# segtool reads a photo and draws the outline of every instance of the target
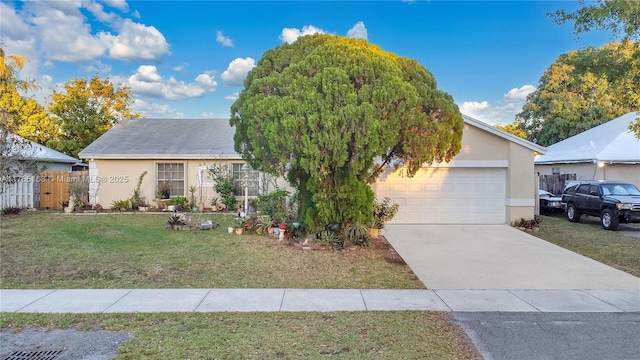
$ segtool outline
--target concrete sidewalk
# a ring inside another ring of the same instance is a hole
[[[345,289],[217,289],[76,289],[0,290],[0,312],[39,313],[120,313],[143,312],[240,312],[345,311],[391,311],[414,310],[458,312],[640,312],[640,290],[425,290]]]

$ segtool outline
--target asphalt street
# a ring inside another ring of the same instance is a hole
[[[552,360],[578,359],[583,360],[640,360],[640,312],[612,313],[540,313],[454,312],[449,315],[463,327],[485,360]]]

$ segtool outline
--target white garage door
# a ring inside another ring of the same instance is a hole
[[[376,194],[378,199],[388,197],[401,206],[398,213],[391,223],[396,224],[504,224],[506,216],[505,196],[506,190],[506,169],[502,168],[423,168],[412,178],[403,177],[395,173],[379,179],[376,185]]]

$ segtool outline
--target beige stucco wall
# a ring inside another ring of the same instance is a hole
[[[535,171],[540,173],[540,175],[551,175],[553,167],[558,167],[561,174],[576,174],[577,180],[608,180],[628,182],[635,184],[636,186],[640,186],[640,164],[620,164],[616,163],[610,164],[604,163],[600,165],[595,163],[578,163],[576,164],[563,164],[541,165],[535,165]]]
[[[142,194],[150,205],[158,205],[154,201],[157,192],[156,185],[157,176],[155,164],[165,162],[185,164],[185,177],[184,196],[189,198],[188,187],[193,186],[197,189],[195,195],[197,204],[203,203],[205,207],[210,207],[210,199],[218,195],[213,188],[214,184],[205,168],[216,164],[227,165],[234,163],[242,163],[242,160],[149,160],[121,159],[116,160],[108,159],[97,159],[89,162],[93,185],[95,196],[91,202],[95,204],[99,203],[105,208],[109,208],[114,200],[129,199],[132,195],[138,180],[143,171],[147,171],[141,186]],[[286,186],[284,179],[278,179],[277,184],[282,187]],[[200,182],[198,174],[202,174]]]
[[[537,179],[534,169],[534,153],[531,149],[471,125],[465,123],[461,151],[452,160],[450,166],[479,167],[505,167],[507,175],[505,193],[506,205],[506,224],[522,218],[533,218],[535,211],[535,197],[537,186]]]
[[[509,156],[509,142],[474,126],[465,124],[460,152],[455,156],[453,160],[508,160]]]

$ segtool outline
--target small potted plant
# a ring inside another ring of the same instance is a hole
[[[387,222],[393,219],[397,213],[399,206],[397,203],[391,203],[391,198],[385,197],[382,202],[375,201],[373,205],[373,218],[369,233],[369,237],[375,238],[379,236],[379,230],[383,228]]]

